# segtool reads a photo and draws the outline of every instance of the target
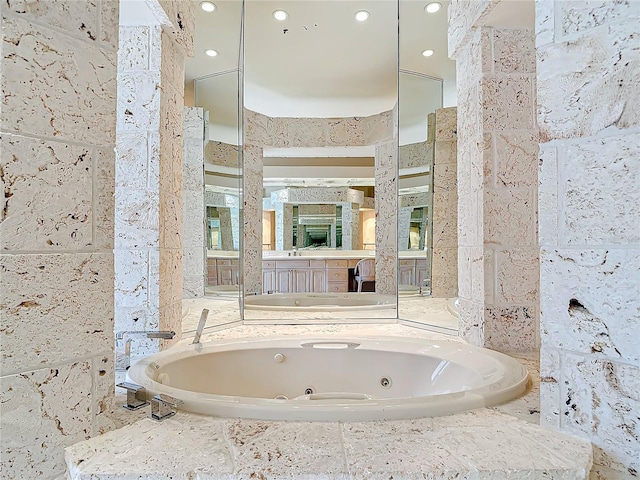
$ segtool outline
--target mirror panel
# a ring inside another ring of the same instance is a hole
[[[275,2],[248,0],[245,5],[244,199],[245,320],[301,322],[313,319],[397,318],[397,233],[395,229],[397,212],[397,2],[314,2],[292,1],[284,4],[290,19],[275,25],[270,17],[273,11],[283,7]],[[364,272],[365,264],[356,272],[356,264],[363,259],[371,260],[375,266],[376,282],[361,282],[361,292],[372,291],[388,297],[386,306],[358,311],[336,306],[346,296],[371,298],[371,294],[357,293],[357,273]],[[290,293],[324,295],[329,307],[293,311],[278,302]],[[373,62],[367,35],[383,35],[389,38]],[[299,54],[280,58],[277,47],[265,52],[264,45],[290,44],[297,42]],[[354,21],[353,14],[364,7],[371,14],[369,26]],[[317,42],[317,32],[335,32],[329,41]],[[277,305],[273,310],[249,308],[255,303]]]

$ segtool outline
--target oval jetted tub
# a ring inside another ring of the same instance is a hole
[[[184,402],[180,409],[214,416],[273,420],[352,421],[401,419],[443,415],[505,402],[525,392],[529,379],[528,372],[519,362],[503,354],[463,343],[400,338],[297,338],[251,339],[216,342],[172,348],[142,359],[129,369],[129,379],[147,389],[148,395],[167,394]]]
[[[373,293],[343,293],[339,294],[327,293],[289,293],[285,294],[274,294],[247,296],[244,300],[244,308],[248,310],[309,311],[359,310],[380,309],[391,309],[396,308],[396,297],[392,295],[385,295]]]

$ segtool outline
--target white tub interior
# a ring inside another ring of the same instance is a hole
[[[244,298],[244,307],[248,310],[286,310],[317,311],[368,310],[391,309],[396,308],[396,296],[386,295],[372,293],[289,293],[287,294],[273,294],[249,296]]]
[[[229,341],[172,349],[147,357],[132,367],[128,375],[132,381],[146,387],[150,394],[165,393],[183,400],[185,410],[209,415],[280,420],[308,420],[345,421],[410,418],[441,415],[501,403],[522,394],[527,386],[528,374],[525,368],[512,358],[492,351],[456,342],[440,342],[404,339],[360,338],[339,339],[314,337],[310,338]]]

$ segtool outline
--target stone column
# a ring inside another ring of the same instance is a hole
[[[538,66],[538,120],[541,132],[539,171],[541,318],[541,424],[589,439],[594,445],[593,480],[634,479],[640,475],[640,425],[637,417],[640,410],[640,347],[640,299],[639,290],[640,268],[640,92],[640,58],[638,54],[638,26],[640,22],[640,5],[636,2],[585,2],[539,1],[536,5],[536,39]]]
[[[458,296],[458,277],[457,273],[458,256],[457,213],[458,203],[457,180],[457,107],[438,109],[433,117],[435,130],[433,177],[433,207],[431,211],[433,225],[432,234],[432,297],[450,298]]]
[[[206,213],[204,194],[204,141],[205,121],[203,108],[184,107],[184,143],[183,168],[183,298],[193,298],[203,296],[206,282],[206,229],[205,225]],[[196,214],[201,211],[201,215]]]
[[[0,477],[8,479],[62,478],[65,472],[64,447],[114,428],[113,302],[114,294],[113,225],[116,115],[116,69],[118,41],[118,2],[82,2],[61,0],[54,2],[3,2],[1,9],[2,54],[0,58],[1,86],[4,95],[0,112],[0,169],[2,180],[2,207],[0,211],[0,341],[1,345],[0,386],[2,449]]]
[[[224,251],[230,251],[234,250],[234,243],[232,221],[232,209],[228,207],[218,207],[219,223],[220,227],[221,245],[221,249]]]
[[[458,75],[458,241],[459,245],[458,272],[460,307],[460,335],[470,342],[505,351],[532,351],[538,346],[538,279],[539,273],[536,224],[537,142],[538,137],[535,116],[535,54],[532,30],[466,26],[470,29],[459,44],[452,43],[458,27],[468,19],[468,2],[457,2],[451,8],[450,53],[456,58]]]
[[[280,202],[274,203],[276,228],[276,250],[291,250],[293,247],[293,238],[292,234],[293,230],[293,205],[291,204]]]
[[[342,249],[346,250],[359,249],[359,238],[360,234],[359,230],[359,203],[341,202],[340,204],[342,208]]]
[[[184,55],[193,52],[194,5],[187,2],[165,2],[147,6],[156,7],[147,25],[121,27],[118,83],[115,253],[116,274],[115,285],[115,331],[148,330],[166,330],[181,331],[182,272],[182,182]],[[157,340],[135,341],[132,347],[134,354],[147,354],[158,350],[163,342]],[[173,341],[179,341],[179,333]]]
[[[397,291],[397,227],[398,199],[397,176],[398,145],[396,140],[376,145],[375,156],[375,202],[376,220],[375,227],[376,249],[376,293],[395,295]]]

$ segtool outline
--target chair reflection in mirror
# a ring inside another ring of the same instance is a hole
[[[362,291],[362,282],[375,282],[375,259],[371,258],[367,258],[358,261],[354,269],[355,280],[357,281],[357,291],[360,292]]]

